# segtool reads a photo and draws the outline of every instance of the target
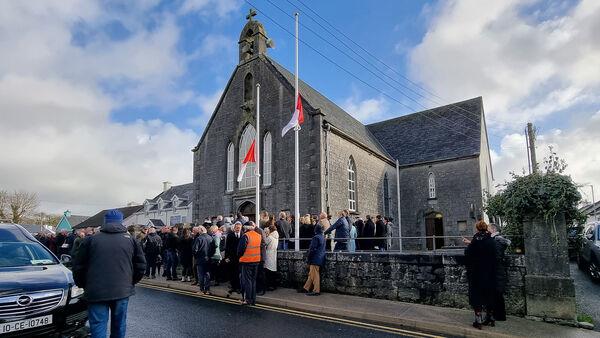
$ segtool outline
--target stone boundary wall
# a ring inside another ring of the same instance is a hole
[[[458,308],[470,308],[468,301],[468,286],[463,252],[410,252],[406,253],[327,253],[326,264],[321,273],[321,292],[339,293],[367,297]],[[508,282],[505,296],[507,313],[522,316],[526,315],[525,286],[525,277],[526,273],[524,257],[520,255],[507,255]],[[278,268],[282,285],[286,287],[300,288],[304,284],[308,272],[305,252],[282,251],[278,253]]]

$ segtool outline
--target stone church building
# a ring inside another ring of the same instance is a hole
[[[398,236],[398,208],[401,214],[402,235],[410,237],[472,234],[475,221],[481,215],[486,191],[491,191],[493,177],[482,101],[480,97],[368,125],[363,124],[309,85],[300,80],[299,91],[303,99],[305,121],[299,134],[300,154],[300,215],[325,211],[333,215],[340,209],[349,209],[355,216],[380,215],[394,217],[394,236]],[[274,213],[284,210],[294,212],[294,138],[292,132],[281,138],[281,130],[291,119],[294,103],[294,75],[266,54],[271,43],[262,24],[250,16],[239,38],[239,63],[233,72],[198,144],[194,149],[194,195],[193,218],[198,221],[210,216],[240,212],[253,217],[255,210],[255,182],[252,165],[248,168],[242,181],[238,183],[237,178],[242,161],[255,135],[256,83],[261,85],[261,209]],[[403,240],[404,248],[429,248],[457,244],[458,239]],[[400,183],[400,209],[398,204],[396,159],[399,163]]]

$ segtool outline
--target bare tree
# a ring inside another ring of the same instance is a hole
[[[8,208],[8,201],[9,199],[7,191],[3,190],[0,190],[0,221],[2,220],[6,220],[8,219],[7,215],[9,214],[7,212]]]
[[[24,216],[28,216],[36,210],[39,204],[37,194],[23,191],[15,191],[13,194],[9,195],[9,205],[13,223],[19,223]]]

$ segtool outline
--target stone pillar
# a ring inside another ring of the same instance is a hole
[[[554,219],[557,235],[553,230],[552,220],[546,221],[540,217],[532,218],[524,220],[524,238],[525,262],[527,273],[525,277],[526,299],[526,308],[528,317],[540,318],[546,321],[563,321],[574,322],[576,318],[576,312],[575,289],[573,280],[570,276],[567,249],[566,225],[564,213]]]

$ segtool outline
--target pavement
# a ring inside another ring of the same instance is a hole
[[[128,310],[127,337],[259,337],[264,338],[271,337],[275,338],[286,337],[348,337],[369,338],[380,337],[385,338],[397,336],[395,332],[380,330],[316,319],[305,316],[299,316],[283,312],[266,310],[258,307],[243,307],[233,303],[200,297],[138,287],[135,296],[130,298]],[[404,337],[429,337],[422,336],[417,332],[408,332],[399,334]]]
[[[446,336],[475,337],[600,337],[600,333],[594,331],[571,327],[528,320],[520,317],[509,316],[506,322],[496,322],[496,327],[486,327],[482,330],[474,329],[471,325],[474,316],[471,311],[458,309],[359,297],[346,295],[323,293],[317,297],[308,297],[292,289],[281,288],[257,297],[257,305],[274,307],[282,309],[295,310],[325,316],[404,328],[408,330],[437,333]],[[151,287],[168,290],[178,290],[186,292],[196,292],[199,288],[177,281],[167,281],[162,278],[142,280],[141,286]],[[226,298],[228,288],[222,285],[210,288],[214,296]],[[231,298],[239,299],[239,295],[234,293]]]
[[[577,310],[579,314],[586,314],[591,316],[594,320],[596,331],[600,332],[600,285],[593,282],[588,274],[578,269],[577,264],[572,262],[570,265],[571,276],[573,277],[575,284],[577,304]]]

